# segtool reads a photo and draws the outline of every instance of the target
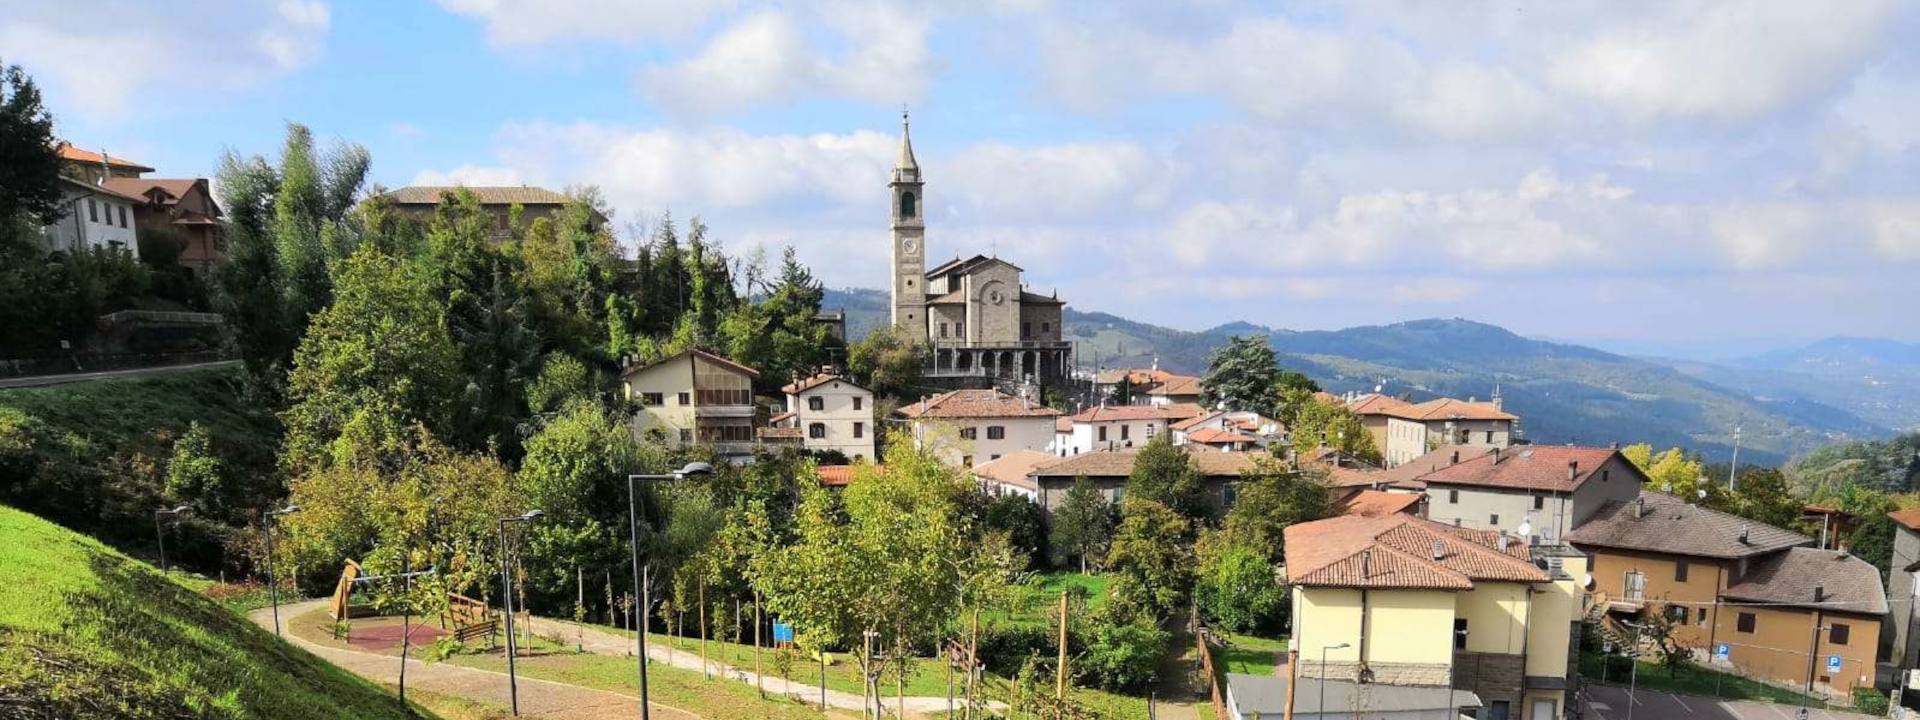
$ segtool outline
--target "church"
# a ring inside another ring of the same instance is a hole
[[[899,155],[891,176],[891,323],[908,336],[924,342],[930,354],[924,377],[958,386],[989,386],[999,384],[1059,385],[1068,378],[1072,363],[1072,344],[1063,340],[1062,315],[1065,302],[1056,296],[1029,292],[1022,281],[1022,268],[999,258],[976,255],[964,259],[957,256],[928,270],[926,263],[924,180],[913,153],[907,116],[903,113]]]

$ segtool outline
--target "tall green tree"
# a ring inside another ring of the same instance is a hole
[[[1205,479],[1196,461],[1185,449],[1172,443],[1171,433],[1161,433],[1149,440],[1138,452],[1125,487],[1126,496],[1151,500],[1172,509],[1193,520],[1203,520],[1211,514],[1211,507],[1206,496]]]
[[[1323,446],[1342,453],[1347,456],[1378,466],[1382,461],[1381,451],[1374,441],[1372,432],[1367,429],[1358,416],[1342,405],[1310,399],[1295,410],[1293,423],[1288,426],[1295,452],[1302,456],[1309,456]]]
[[[0,221],[10,221],[21,216],[29,217],[43,225],[54,223],[66,214],[59,182],[61,164],[53,131],[53,116],[45,109],[37,84],[19,66],[0,63]]]
[[[1201,400],[1208,407],[1224,406],[1228,409],[1255,412],[1271,417],[1275,412],[1277,384],[1281,376],[1276,354],[1264,336],[1236,336],[1229,337],[1228,343],[1214,351],[1209,359],[1209,366],[1201,381]]]
[[[925,349],[914,339],[890,326],[878,329],[849,348],[848,364],[854,379],[875,392],[878,396],[898,399],[908,397],[920,387]]]
[[[1054,517],[1050,537],[1056,563],[1063,563],[1077,560],[1081,573],[1089,572],[1089,561],[1102,558],[1106,547],[1112,536],[1115,511],[1087,477],[1076,477]]]
[[[1224,536],[1239,545],[1262,549],[1266,560],[1274,565],[1282,562],[1284,557],[1284,529],[1291,525],[1326,518],[1333,514],[1332,495],[1327,474],[1310,466],[1295,470],[1276,457],[1261,457],[1245,472],[1236,487],[1236,501],[1227,513],[1222,525]]]
[[[444,197],[429,226],[421,270],[431,282],[433,294],[446,302],[448,333],[463,355],[456,438],[465,448],[497,447],[510,459],[518,455],[518,422],[526,416],[526,387],[537,371],[541,340],[530,324],[527,296],[517,260],[499,249],[492,237],[495,219],[469,190],[461,189]]]
[[[1153,617],[1166,617],[1179,607],[1193,585],[1194,560],[1189,540],[1192,524],[1187,517],[1159,502],[1129,494],[1124,500],[1120,523],[1109,552],[1107,565],[1124,579],[1134,596],[1126,599],[1150,609]]]

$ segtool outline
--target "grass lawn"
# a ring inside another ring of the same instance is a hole
[[[228,717],[401,719],[408,716],[396,700],[378,687],[278,639],[199,593],[163,578],[157,571],[97,542],[25,512],[0,505],[0,575],[17,580],[0,584],[0,696],[53,717],[95,718]]]
[[[1271,675],[1280,663],[1288,645],[1287,639],[1271,639],[1248,635],[1228,635],[1229,647],[1217,654],[1216,661],[1224,664],[1223,671],[1257,675]]]
[[[1038,575],[1023,589],[1015,600],[1016,606],[1009,612],[982,612],[982,622],[996,622],[1014,625],[1054,625],[1060,593],[1072,590],[1084,591],[1088,609],[1096,608],[1105,603],[1110,579],[1104,576],[1067,572],[1055,572]]]
[[[921,658],[912,664],[905,694],[919,696],[944,696],[946,692],[946,674],[942,664],[933,658]],[[832,653],[826,683],[828,688],[857,694],[862,692],[863,681],[855,657],[844,653]],[[710,640],[707,644],[708,659],[750,671],[754,668],[754,645]],[[820,664],[809,655],[799,654],[783,677],[802,683],[817,686],[820,681]],[[675,637],[653,632],[649,637],[651,644],[671,646],[676,653],[685,653],[690,657],[699,657],[701,645],[700,638]],[[768,676],[781,676],[775,661],[776,650],[764,647],[761,652],[761,667]],[[894,693],[894,677],[889,673],[882,680],[884,693]],[[631,631],[617,630],[601,626],[589,626],[602,631],[632,636]]]
[[[1667,668],[1655,662],[1643,661],[1638,663],[1636,682],[1638,687],[1644,689],[1738,700],[1755,700],[1797,705],[1806,697],[1809,707],[1822,708],[1828,705],[1820,698],[1758,682],[1741,676],[1696,665],[1688,665],[1670,677]],[[1582,653],[1580,660],[1580,674],[1583,679],[1596,682],[1602,679],[1602,656],[1594,653]],[[1626,667],[1621,660],[1615,660],[1613,667],[1607,670],[1605,680],[1607,684],[1628,686],[1628,675],[1620,671]],[[1839,709],[1851,709],[1847,706],[1836,705]]]

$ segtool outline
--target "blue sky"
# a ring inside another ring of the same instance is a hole
[[[934,257],[993,251],[1022,265],[1037,291],[1057,289],[1077,307],[1194,329],[1240,319],[1303,330],[1448,315],[1497,323],[1526,334],[1640,349],[1697,344],[1736,346],[1842,333],[1920,339],[1920,46],[1920,3],[1895,1],[1639,0],[1473,3],[1378,0],[1332,3],[823,0],[782,5],[738,0],[213,0],[169,4],[0,0],[0,58],[39,77],[64,138],[182,175],[208,175],[222,149],[272,154],[287,120],[370,148],[378,183],[599,185],[623,227],[643,228],[665,211],[704,218],[732,250],[793,244],[832,286],[885,286],[885,174],[896,149],[900,105],[913,107],[915,146],[928,181],[929,245]]]

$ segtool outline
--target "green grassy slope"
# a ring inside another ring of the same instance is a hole
[[[332,718],[398,719],[407,717],[397,701],[376,687],[278,639],[204,597],[161,577],[155,570],[94,541],[15,508],[0,506],[0,593],[0,715],[11,717],[106,718]]]

